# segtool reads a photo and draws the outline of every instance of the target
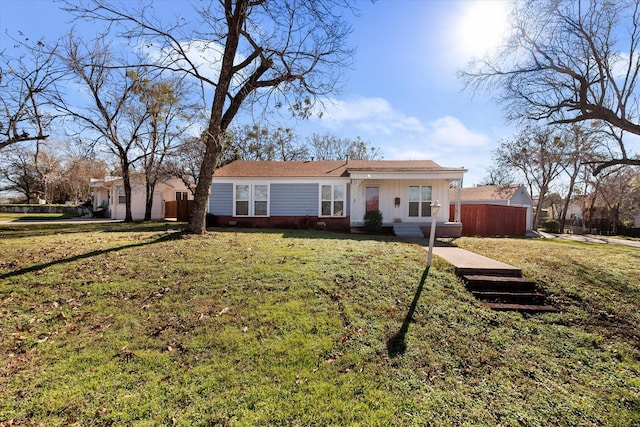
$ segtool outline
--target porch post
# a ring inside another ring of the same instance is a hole
[[[360,212],[360,208],[357,203],[360,196],[359,192],[362,180],[358,179],[351,179],[351,201],[352,199],[350,210],[351,213],[350,218],[350,223],[359,222],[356,218],[362,218],[363,214]]]
[[[457,224],[461,222],[461,193],[462,179],[458,180],[458,184],[456,187],[456,195],[455,216],[454,220]]]

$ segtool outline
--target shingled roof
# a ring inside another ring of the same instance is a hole
[[[521,184],[516,184],[514,185],[491,185],[474,187],[462,188],[461,191],[461,201],[479,201],[502,200],[508,200],[512,198],[520,188]],[[451,198],[455,198],[455,188],[450,191]]]
[[[224,166],[215,171],[214,177],[348,177],[350,171],[402,172],[453,171],[462,170],[458,168],[449,168],[443,167],[430,160],[404,161],[392,161],[382,160],[374,161],[354,160],[346,161],[341,160],[337,161],[235,161]]]

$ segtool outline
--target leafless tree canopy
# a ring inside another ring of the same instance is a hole
[[[48,104],[48,99],[56,90],[56,82],[61,76],[61,70],[56,66],[54,53],[45,51],[44,46],[41,41],[35,46],[28,46],[24,43],[16,40],[15,44],[26,48],[26,52],[18,57],[14,57],[5,51],[0,53],[0,149],[19,142],[44,140],[48,137],[47,129],[52,117],[52,110],[47,108]]]
[[[524,0],[516,3],[512,17],[512,30],[509,39],[497,55],[473,62],[468,70],[459,74],[472,89],[489,89],[504,106],[508,119],[545,121],[554,124],[590,122],[596,125],[606,123],[624,132],[640,135],[640,92],[637,86],[640,72],[640,54],[637,50],[640,39],[640,0]],[[618,164],[640,164],[634,144],[630,145],[619,138],[613,138],[614,147],[606,166]]]

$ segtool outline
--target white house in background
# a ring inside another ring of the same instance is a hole
[[[122,177],[108,176],[101,179],[91,179],[90,186],[92,193],[94,211],[101,207],[106,208],[106,217],[113,219],[125,219],[125,195]],[[154,191],[151,220],[162,220],[168,218],[174,218],[175,214],[171,208],[170,202],[193,199],[192,194],[182,180],[178,178],[170,178],[159,181],[156,186]],[[145,213],[146,189],[144,176],[140,174],[132,174],[131,179],[132,194],[131,199],[131,210],[133,220],[143,220]]]
[[[459,235],[462,224],[449,221],[449,187],[451,182],[461,182],[465,169],[443,167],[432,161],[379,161],[341,160],[337,161],[235,161],[220,168],[214,173],[209,206],[209,213],[213,214],[213,223],[217,226],[229,226],[301,228],[316,227],[338,230],[346,230],[363,225],[365,211],[378,210],[382,213],[384,226],[394,226],[397,235],[399,228],[408,226],[417,234],[423,234],[432,222],[431,204],[438,200],[443,206],[436,215],[438,235]]]

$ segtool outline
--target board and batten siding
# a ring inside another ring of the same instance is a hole
[[[233,215],[233,199],[234,183],[213,183],[212,185],[211,194],[209,202],[209,213],[216,215],[226,215],[230,216]]]

